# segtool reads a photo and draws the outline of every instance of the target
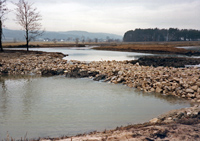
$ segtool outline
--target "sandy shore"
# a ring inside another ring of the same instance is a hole
[[[65,75],[68,77],[88,77],[97,81],[101,80],[110,83],[121,83],[130,87],[134,87],[147,92],[156,92],[161,94],[172,95],[190,100],[198,105],[200,101],[200,70],[197,68],[184,68],[144,66],[139,64],[138,62],[134,63],[130,63],[129,61],[105,61],[86,63],[75,61],[71,61],[63,60],[64,55],[60,53],[30,52],[28,53],[24,51],[7,51],[0,54],[0,75],[38,74],[43,75]],[[197,105],[189,108],[173,111],[159,117],[153,119],[146,123],[138,125],[132,125],[124,127],[119,127],[113,130],[102,132],[95,132],[87,135],[83,135],[69,138],[65,137],[64,140],[200,140],[200,109]],[[57,140],[55,138],[47,140]]]

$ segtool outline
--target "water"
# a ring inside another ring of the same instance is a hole
[[[145,53],[129,52],[111,51],[107,51],[95,50],[91,48],[94,46],[89,46],[91,47],[64,47],[58,48],[60,47],[52,48],[54,47],[48,48],[30,48],[30,50],[38,51],[53,52],[60,52],[64,54],[68,54],[70,56],[67,56],[63,59],[70,60],[74,60],[90,62],[91,61],[99,61],[110,60],[110,61],[114,60],[118,61],[129,60],[136,60],[144,56],[153,56],[172,57],[189,57],[184,55],[168,54],[155,54]],[[23,48],[17,48],[20,49],[25,49]]]
[[[65,54],[66,54],[70,55],[66,57],[63,59],[70,60],[87,61],[94,61],[111,60],[121,61],[124,60],[135,60],[142,56],[149,56],[153,54],[142,53],[130,52],[126,52],[110,51],[106,51],[94,50],[90,48],[92,47],[83,47],[69,48],[65,48],[61,47],[63,48],[32,48],[29,50],[34,50],[50,52],[61,52]]]
[[[118,126],[145,122],[163,113],[173,109],[176,109],[190,106],[188,102],[176,98],[153,93],[144,93],[133,88],[129,88],[120,84],[120,85],[98,82],[88,79],[75,79],[65,78],[64,76],[48,77],[42,77],[32,76],[24,77],[14,76],[12,77],[0,77],[0,140],[5,139],[8,131],[10,136],[16,139],[19,139],[27,133],[27,138],[50,137],[59,137],[63,135],[75,135],[79,133],[83,133],[96,130],[101,131],[105,129],[113,129]]]
[[[188,50],[199,51],[200,51],[200,46],[187,46],[183,47],[177,47],[179,48],[183,48]]]

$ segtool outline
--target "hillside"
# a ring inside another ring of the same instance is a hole
[[[73,40],[77,38],[82,39],[84,38],[85,40],[90,39],[96,39],[94,38],[105,40],[109,38],[109,39],[113,39],[122,40],[122,36],[114,34],[104,33],[94,33],[83,31],[75,31],[57,32],[45,31],[44,35],[40,37],[39,37],[35,40],[42,40],[47,39],[54,40],[52,39],[63,40]],[[3,30],[4,36],[3,40],[6,41],[13,41],[15,40],[20,41],[24,41],[24,32],[21,30],[14,30],[6,29],[4,28]]]

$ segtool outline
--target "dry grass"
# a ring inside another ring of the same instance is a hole
[[[200,42],[169,42],[171,43],[165,42],[160,43],[156,42],[153,43],[151,42],[147,43],[133,43],[121,44],[113,46],[109,46],[97,47],[93,49],[102,50],[106,50],[121,51],[136,52],[140,52],[157,53],[161,53],[178,54],[186,54],[184,55],[190,54],[194,54],[197,52],[193,51],[189,51],[181,48],[177,48],[175,47],[190,46],[200,46]]]
[[[33,47],[74,47],[78,45],[73,42],[56,42],[58,43],[50,42],[30,42],[30,44],[29,45]],[[15,42],[17,43],[11,42],[4,42],[3,45],[3,47],[25,47],[25,44],[27,43],[23,42]],[[102,43],[98,43],[90,42],[92,43],[85,42],[84,44],[80,42],[79,42],[78,46],[80,47],[84,47],[86,45],[93,45],[97,46],[108,45],[113,45],[111,44],[117,45],[114,43],[106,43],[100,42]]]

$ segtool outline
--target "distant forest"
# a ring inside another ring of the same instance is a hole
[[[136,42],[153,41],[196,41],[200,40],[200,32],[199,30],[187,29],[181,29],[175,28],[163,29],[153,28],[155,29],[148,28],[150,29],[137,29],[128,31],[124,34],[123,41],[126,42]]]

